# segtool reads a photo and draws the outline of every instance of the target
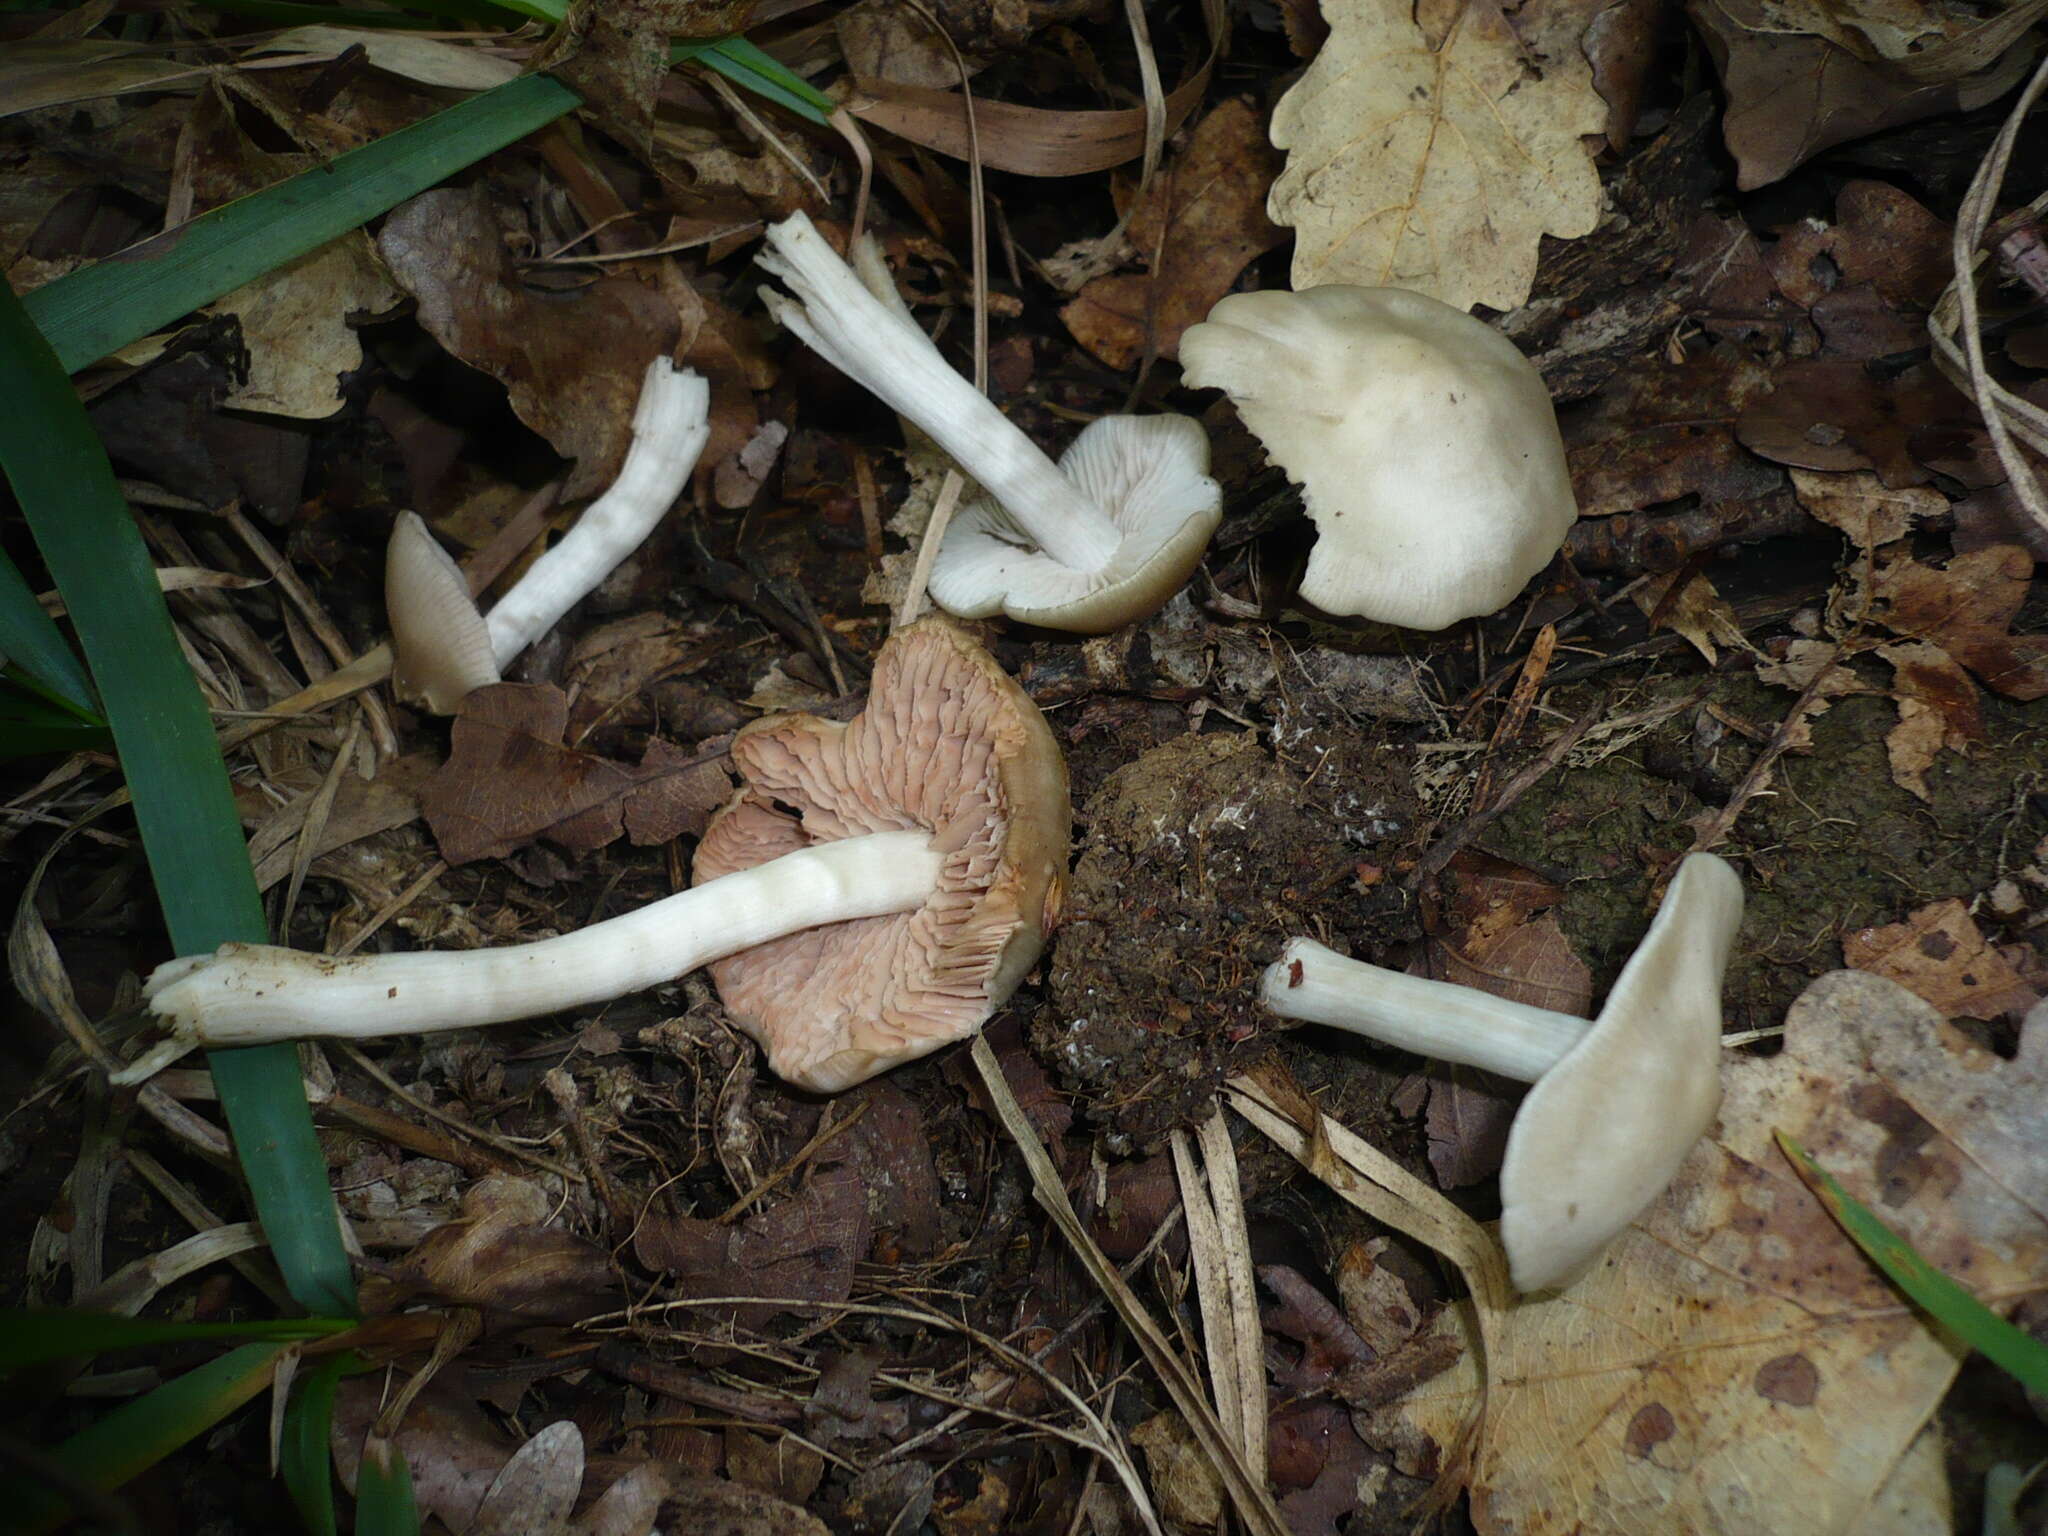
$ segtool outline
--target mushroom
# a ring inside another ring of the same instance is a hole
[[[772,1069],[803,1088],[834,1092],[970,1033],[1000,1004],[1038,954],[1057,909],[1070,820],[1063,761],[1037,707],[978,645],[947,621],[934,618],[897,634],[878,656],[865,711],[844,726],[798,716],[757,721],[738,735],[732,759],[750,782],[718,816],[700,846],[695,886],[629,913],[559,937],[495,949],[328,957],[275,946],[234,943],[158,966],[143,989],[148,1008],[170,1026],[173,1037],[124,1068],[119,1081],[138,1081],[193,1047],[242,1045],[303,1036],[380,1037],[498,1023],[590,1004],[663,983],[710,961],[736,1021],[764,1044]]]
[[[991,498],[966,506],[949,527],[932,568],[929,591],[935,603],[962,618],[986,618],[1002,612],[1024,623],[1099,634],[1155,612],[1194,570],[1221,515],[1221,489],[1207,476],[1208,443],[1199,423],[1182,416],[1103,416],[1081,431],[1057,464],[952,367],[906,310],[871,238],[854,243],[852,268],[835,253],[805,215],[799,213],[770,227],[761,264],[789,287],[793,297],[770,290],[763,295],[774,316],[815,351],[931,437]]]
[[[1305,509],[1319,529],[1299,595],[1324,611],[1432,631],[1501,608],[1553,557],[1576,518],[1576,504],[1550,396],[1534,366],[1502,334],[1459,309],[1404,289],[1331,285],[1228,295],[1183,336],[1179,350],[1184,383],[1224,389],[1272,461],[1302,486]]]
[[[1340,956],[1311,940],[1295,939],[1262,977],[1261,1000],[1280,1016],[1334,1026],[1442,1060],[1461,1062],[1534,1084],[1512,1125],[1501,1175],[1501,1234],[1518,1290],[1557,1288],[1572,1282],[1665,1186],[1718,1110],[1722,978],[1744,906],[1739,877],[1723,859],[1699,852],[1684,859],[1653,921],[1594,1022],[1521,1004],[1461,986],[1419,979]]]
[[[572,528],[536,560],[482,619],[460,570],[413,512],[399,515],[386,555],[386,604],[393,637],[395,687],[437,713],[452,713],[470,690],[497,680],[503,668],[551,627],[641,545],[680,495],[709,436],[709,392],[706,380],[658,355],[646,369],[625,460],[611,487],[586,507]]]

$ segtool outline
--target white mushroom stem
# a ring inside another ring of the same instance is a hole
[[[571,607],[594,589],[645,540],[683,490],[709,435],[709,395],[706,381],[690,370],[677,370],[667,357],[657,357],[648,367],[633,423],[633,436],[619,476],[600,498],[589,504],[567,534],[539,558],[486,616],[493,653],[501,668],[554,626]]]
[[[1074,570],[1093,573],[1107,564],[1122,541],[1114,523],[1035,443],[949,365],[927,336],[901,308],[876,297],[801,212],[769,228],[761,264],[790,288],[795,298],[769,291],[763,298],[779,321],[834,366],[923,430],[1005,509],[1013,520],[1045,553]]]
[[[1517,1003],[1469,987],[1418,978],[1343,956],[1309,939],[1294,939],[1262,977],[1261,999],[1270,1010],[1284,1017],[1331,1026],[1428,1057],[1475,1066],[1521,1082],[1537,1082],[1593,1029],[1592,1020]]]
[[[194,1047],[247,1045],[308,1036],[361,1038],[422,1033],[505,1022],[588,1005],[666,982],[709,962],[807,928],[913,910],[933,895],[947,853],[924,831],[891,831],[815,845],[658,900],[630,913],[557,937],[514,946],[459,952],[418,952],[336,958],[270,945],[227,944],[211,955],[182,957],[157,968],[144,989],[149,1008],[171,1024],[173,1038],[134,1061],[115,1080],[138,1082]]]

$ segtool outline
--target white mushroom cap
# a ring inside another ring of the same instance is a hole
[[[400,697],[440,714],[453,713],[472,690],[501,680],[487,624],[470,594],[462,570],[413,511],[403,511],[396,520],[387,549],[385,596],[393,650],[393,685]]]
[[[1304,505],[1319,531],[1299,593],[1324,611],[1430,630],[1501,608],[1553,557],[1576,517],[1576,505],[1550,395],[1533,365],[1500,333],[1457,308],[1404,289],[1327,285],[1294,292],[1270,291],[1228,295],[1182,338],[1178,355],[1189,386],[1223,388],[1273,461],[1303,487]]]
[[[1517,1289],[1529,1291],[1563,1286],[1577,1278],[1640,1211],[1661,1193],[1718,1112],[1721,1099],[1721,981],[1744,907],[1740,880],[1730,865],[1710,853],[1685,858],[1648,932],[1628,962],[1590,1031],[1530,1089],[1511,1128],[1501,1178],[1501,1234]]]
[[[1147,616],[1165,604],[1199,561],[1220,517],[1220,487],[1207,475],[1209,444],[1199,424],[1184,416],[1104,417],[1087,426],[1061,457],[1058,470],[1107,513],[1122,537],[1108,563],[1090,572],[1063,565],[1035,546],[996,502],[986,498],[967,507],[950,525],[932,567],[928,591],[939,606],[962,618],[987,618],[1002,613],[1020,622],[1078,633],[1103,633]]]
[[[1594,1022],[1516,1002],[1472,988],[1410,976],[1339,955],[1310,940],[1294,939],[1262,978],[1261,998],[1276,1014],[1337,1027],[1439,1059],[1460,1062],[1533,1083],[1512,1127],[1501,1177],[1503,1240],[1516,1286],[1525,1292],[1567,1285],[1663,1189],[1718,1110],[1722,978],[1744,906],[1740,881],[1731,866],[1713,854],[1695,853],[1684,859],[1652,923]]]

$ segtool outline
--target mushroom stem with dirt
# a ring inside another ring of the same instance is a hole
[[[1268,1008],[1284,1017],[1328,1025],[1438,1059],[1468,1064],[1533,1084],[1512,1125],[1501,1175],[1502,1235],[1516,1286],[1525,1292],[1570,1284],[1668,1182],[1720,1107],[1721,982],[1744,906],[1740,881],[1730,865],[1710,853],[1684,859],[1652,923],[1594,1021],[1507,1001],[1467,987],[1415,978],[1337,955],[1312,941],[1297,938],[1263,976],[1260,996]]]
[[[790,295],[767,290],[764,299],[777,320],[838,369],[931,437],[991,499],[970,504],[949,527],[932,570],[932,600],[960,617],[981,618],[1004,613],[1025,622],[1082,632],[1103,632],[1156,611],[1195,568],[1220,517],[1221,489],[1207,476],[1208,442],[1198,423],[1182,416],[1108,416],[1089,423],[1057,464],[946,360],[904,307],[873,240],[863,237],[852,248],[852,266],[842,259],[801,212],[770,227],[761,264],[788,286]]]
[[[941,619],[896,635],[878,657],[867,708],[846,725],[793,716],[756,721],[735,739],[734,762],[749,782],[712,824],[698,850],[695,887],[580,931],[500,949],[332,957],[239,942],[159,966],[144,988],[147,1007],[171,1028],[171,1038],[131,1063],[119,1080],[137,1081],[194,1047],[244,1045],[298,1037],[403,1035],[503,1022],[580,1007],[664,983],[709,962],[735,1021],[763,1042],[773,1070],[800,1086],[833,1092],[975,1030],[1035,960],[1056,909],[1070,820],[1063,763],[1051,732],[1028,698],[972,640]]]
[[[386,605],[393,638],[394,684],[403,698],[418,700],[436,713],[452,713],[470,690],[498,680],[503,668],[554,625],[640,546],[683,491],[709,436],[709,389],[705,379],[659,355],[646,369],[620,474],[599,498],[587,505],[567,534],[538,558],[485,616],[480,616],[460,570],[414,512],[400,513],[386,555]]]

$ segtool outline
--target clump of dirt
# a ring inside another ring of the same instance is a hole
[[[1408,903],[1397,882],[1379,879],[1380,865],[1402,851],[1416,827],[1411,791],[1394,755],[1361,740],[1333,744],[1307,774],[1270,756],[1251,733],[1182,736],[1143,754],[1110,776],[1086,804],[1087,833],[1048,973],[1049,1005],[1034,1018],[1032,1042],[1116,1153],[1154,1145],[1171,1129],[1207,1117],[1222,1078],[1248,1064],[1276,1023],[1257,1006],[1257,978],[1291,934],[1339,930],[1387,939],[1407,927]]]

